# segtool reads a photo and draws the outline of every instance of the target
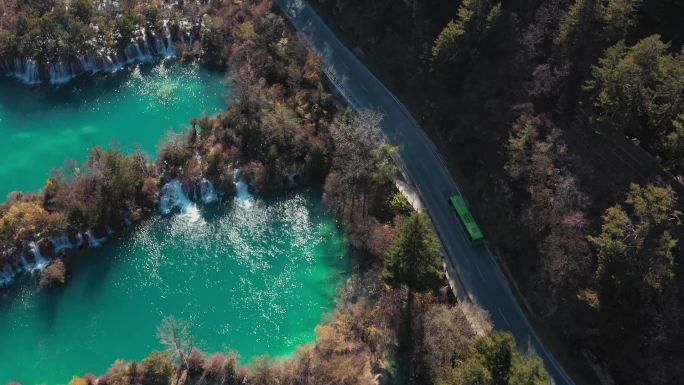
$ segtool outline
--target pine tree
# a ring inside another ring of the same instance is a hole
[[[413,295],[415,291],[421,292],[433,287],[443,276],[442,258],[438,238],[431,232],[429,218],[423,213],[414,213],[405,220],[395,241],[386,253],[384,269],[382,273],[382,278],[385,283],[395,286],[405,285],[408,290],[407,315],[410,321]]]

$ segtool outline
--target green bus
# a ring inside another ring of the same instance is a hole
[[[461,222],[465,228],[472,243],[479,243],[485,238],[461,195],[454,195],[449,198],[451,206],[456,212]]]

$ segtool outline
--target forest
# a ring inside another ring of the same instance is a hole
[[[206,178],[222,191],[231,194],[237,169],[254,191],[287,188],[291,177],[298,185],[323,184],[324,202],[349,234],[350,242],[364,254],[363,265],[338,291],[336,308],[316,329],[316,341],[300,347],[289,359],[259,357],[244,365],[237,352],[203,353],[196,344],[184,322],[167,317],[158,328],[158,337],[165,350],[155,351],[141,361],[117,360],[106,373],[74,375],[69,385],[296,384],[377,384],[392,383],[524,385],[545,385],[549,378],[539,357],[521,353],[510,333],[493,331],[486,313],[472,304],[455,303],[445,280],[441,250],[427,215],[414,212],[393,183],[398,171],[392,159],[395,149],[382,141],[380,130],[381,115],[371,111],[349,111],[329,93],[318,57],[293,33],[270,0],[155,3],[171,19],[174,10],[201,9],[203,30],[196,49],[205,64],[228,69],[227,80],[236,91],[228,109],[216,115],[192,117],[186,130],[166,137],[154,161],[141,151],[128,155],[114,148],[93,147],[86,162],[55,170],[39,192],[12,192],[0,206],[0,265],[19,266],[21,255],[41,254],[50,257],[50,264],[37,282],[45,291],[69,282],[69,254],[55,249],[53,237],[97,237],[151,217],[159,202],[162,185],[176,179],[191,192]],[[75,1],[71,2],[0,2],[4,17],[0,37],[5,50],[35,50],[36,59],[68,51],[68,47],[37,44],[58,30],[77,43],[94,23],[74,21],[84,8],[100,15],[106,2]],[[109,10],[115,17],[114,25],[126,22],[126,11],[142,9],[142,2],[122,1],[120,9]],[[28,19],[34,32],[20,32]],[[51,23],[58,15],[64,23]]]
[[[684,305],[681,294],[684,284],[681,259],[682,142],[684,111],[684,3],[676,0],[552,0],[520,1],[464,0],[460,2],[411,0],[406,2],[331,0],[312,3],[360,58],[400,96],[440,148],[470,200],[488,236],[508,270],[534,322],[559,342],[556,352],[586,383],[649,384],[674,384],[682,379]]]

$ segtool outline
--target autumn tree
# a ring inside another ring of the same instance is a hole
[[[442,304],[434,304],[426,309],[419,317],[420,338],[416,344],[416,355],[419,359],[419,369],[431,377],[435,378],[447,367],[451,366],[454,361],[467,359],[468,351],[476,336],[465,315],[459,307]]]
[[[356,212],[360,208],[361,217],[365,218],[368,212],[369,200],[375,197],[383,196],[392,182],[397,170],[392,157],[395,150],[390,146],[383,143],[380,128],[382,116],[376,112],[364,111],[357,113],[347,110],[337,121],[335,130],[332,132],[335,149],[335,154],[331,174],[326,182],[326,200],[333,208],[342,213],[347,213],[352,221]]]
[[[179,321],[174,316],[168,316],[163,319],[161,324],[157,327],[157,336],[159,340],[178,360],[183,368],[187,367],[187,357],[194,345],[193,339],[189,329],[189,324]]]
[[[57,258],[41,271],[41,277],[38,285],[42,288],[50,288],[64,284],[66,280],[66,266],[61,258]]]
[[[149,356],[143,359],[141,363],[144,369],[144,373],[142,377],[142,383],[146,385],[167,385],[172,379],[176,369],[171,356],[168,352],[153,351]]]
[[[548,116],[523,114],[514,124],[506,146],[506,162],[505,167],[511,194],[507,201],[521,209],[513,217],[531,236],[530,242],[536,246],[538,259],[530,264],[534,273],[529,279],[539,288],[539,297],[534,298],[536,304],[545,311],[554,308],[563,298],[574,297],[577,287],[590,273],[590,263],[591,251],[585,237],[587,233],[586,208],[589,202],[587,197],[581,189],[572,168],[573,160],[567,153],[567,146],[562,137],[562,132]],[[520,233],[510,242],[519,242]]]

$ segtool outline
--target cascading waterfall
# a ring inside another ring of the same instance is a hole
[[[77,241],[75,245],[78,247],[82,246],[84,243],[84,238],[82,233],[80,232],[79,231],[76,235],[76,241]]]
[[[51,238],[50,241],[53,245],[55,254],[67,249],[71,249],[78,246],[77,244],[72,244],[67,234],[62,234],[62,235]]]
[[[218,198],[218,196],[211,181],[204,178],[199,182],[200,189],[200,193],[201,199],[203,203],[210,203],[215,202]]]
[[[179,209],[181,216],[191,222],[196,222],[201,218],[198,206],[191,201],[183,190],[182,185],[178,179],[174,179],[163,186],[161,191],[160,210],[163,214],[170,214],[174,209]],[[20,256],[20,265],[15,270],[9,263],[0,267],[0,287],[7,285],[14,281],[17,274],[23,272],[33,272],[44,269],[49,263],[49,259],[41,254],[39,243],[31,241],[28,246],[30,252],[33,256],[33,262],[29,262],[24,254]],[[54,255],[64,250],[78,248],[82,246],[86,241],[90,247],[100,247],[106,238],[96,238],[94,232],[90,229],[83,233],[79,232],[74,235],[74,243],[67,233],[51,237],[48,241],[53,245]],[[211,203],[218,200],[218,195],[212,183],[204,177],[198,184],[200,198],[203,203]],[[235,180],[239,201],[249,204],[251,198],[245,181],[240,180],[239,175]],[[115,231],[109,226],[105,226],[105,233],[112,235]],[[128,225],[132,224],[131,218],[124,216],[124,223]]]
[[[48,63],[48,70],[50,77],[49,83],[53,84],[63,84],[68,82],[74,78],[76,73],[72,63],[66,63],[61,61],[54,63]]]
[[[29,242],[29,250],[33,253],[35,262],[33,266],[29,268],[32,271],[40,270],[44,268],[48,264],[48,260],[41,254],[39,245],[35,242]]]
[[[104,238],[98,238],[93,234],[92,230],[87,230],[85,234],[87,238],[88,242],[91,247],[97,247],[101,246],[101,245],[104,240]]]
[[[29,262],[25,254],[21,254],[15,267],[8,263],[0,267],[0,287],[8,285],[14,281],[18,274],[25,272],[31,273],[44,269],[49,263],[49,259],[41,253],[39,244],[36,242],[30,242],[28,245],[29,252],[33,255],[33,261]],[[53,245],[53,250],[54,254],[58,254],[63,250],[77,248],[81,247],[84,243],[84,236],[81,232],[75,234],[75,242],[72,242],[70,237],[66,233],[49,238],[49,242]],[[99,246],[103,240],[95,237],[91,231],[86,232],[91,246]]]
[[[162,214],[167,215],[171,213],[174,209],[179,209],[182,215],[187,218],[190,223],[199,220],[200,216],[199,210],[195,204],[189,199],[183,189],[182,185],[178,179],[174,179],[164,185],[161,190],[159,207]]]
[[[114,52],[110,49],[104,49],[97,53],[90,53],[76,56],[71,59],[63,59],[45,64],[47,79],[41,79],[39,65],[35,60],[28,58],[0,59],[0,73],[14,78],[23,83],[30,85],[40,84],[44,81],[54,85],[67,83],[79,75],[86,73],[94,74],[100,72],[109,73],[114,72],[129,64],[150,61],[155,57],[171,58],[177,56],[174,39],[167,22],[164,22],[164,34],[158,34],[150,30],[148,35],[144,29],[136,31],[137,38],[132,39],[131,43],[119,53]],[[191,46],[194,41],[191,31],[191,23],[185,22],[178,34],[179,43],[186,46]]]
[[[14,58],[13,60],[8,59],[0,60],[0,67],[1,73],[3,73],[7,76],[12,77],[26,84],[33,85],[41,83],[37,62],[31,59]]]
[[[243,206],[251,206],[252,202],[252,197],[249,191],[249,186],[247,182],[241,178],[239,169],[236,169],[233,177],[233,181],[235,188],[236,194],[236,198],[237,202]]]
[[[10,284],[13,281],[16,274],[12,268],[9,264],[5,264],[3,267],[2,271],[0,271],[0,287]]]

